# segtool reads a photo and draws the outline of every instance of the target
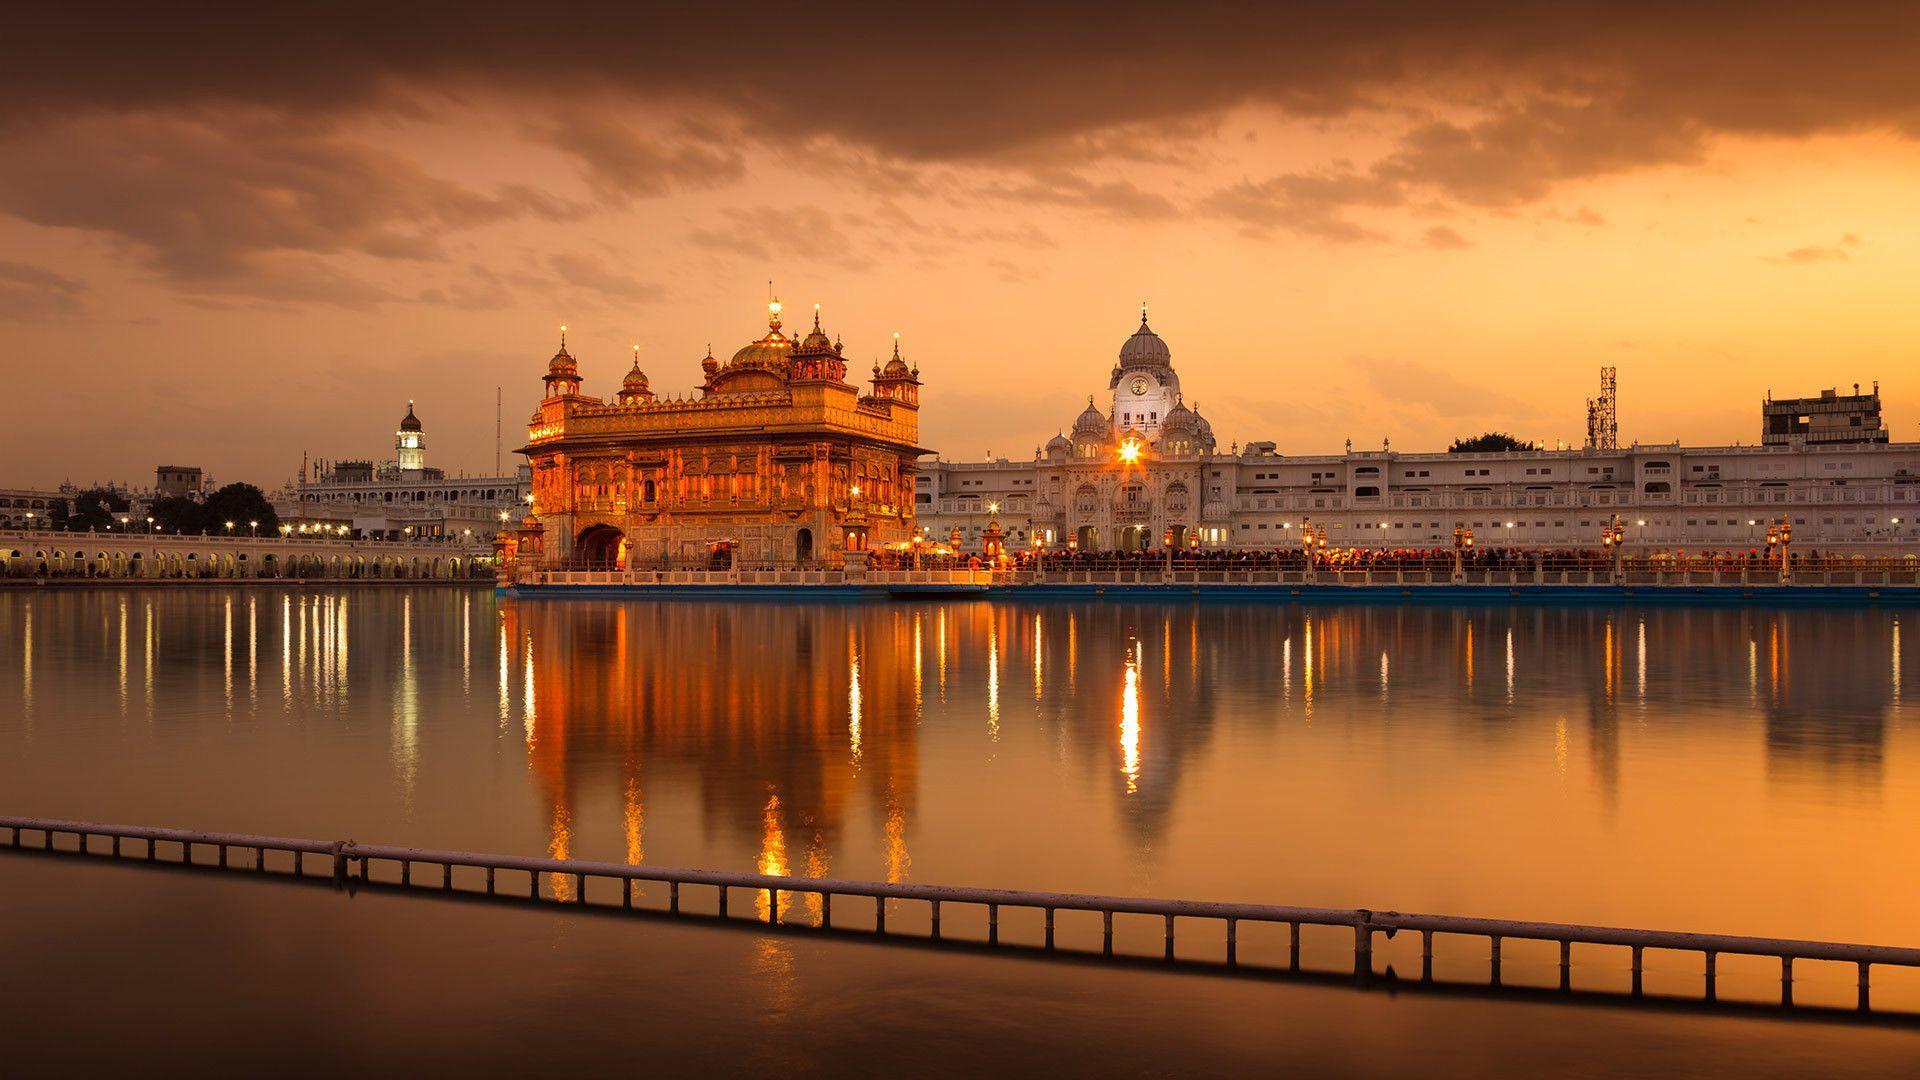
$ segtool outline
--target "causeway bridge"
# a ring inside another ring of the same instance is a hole
[[[1435,947],[1464,947],[1486,975],[1481,986],[1501,988],[1510,972],[1502,946],[1544,945],[1558,952],[1558,992],[1574,993],[1577,955],[1581,980],[1608,979],[1598,968],[1627,966],[1632,980],[1627,995],[1581,988],[1586,995],[1642,999],[1646,953],[1677,954],[1699,960],[1693,993],[1647,995],[1669,1003],[1713,1006],[1722,999],[1722,958],[1746,970],[1758,963],[1776,982],[1772,1002],[1745,997],[1728,1005],[1796,1011],[1795,983],[1820,968],[1822,985],[1841,972],[1852,985],[1851,1002],[1814,1005],[1815,1014],[1920,1019],[1908,992],[1890,1010],[1873,999],[1876,972],[1920,969],[1920,948],[1404,912],[863,881],[439,850],[354,841],[295,838],[0,815],[13,852],[134,862],[260,877],[326,880],[341,888],[386,887],[426,896],[485,898],[517,897],[582,909],[697,919],[776,930],[851,932],[919,942],[941,942],[943,911],[948,917],[985,914],[984,942],[973,919],[959,923],[955,936],[988,948],[1114,957],[1117,920],[1158,930],[1160,960],[1171,963],[1205,953],[1225,956],[1218,969],[1303,972],[1302,932],[1314,936],[1314,956],[1337,955],[1359,984],[1396,977],[1388,944],[1403,933],[1408,946],[1417,941],[1420,984],[1434,984]],[[1536,961],[1513,964],[1526,979]]]
[[[356,580],[457,580],[493,577],[491,549],[449,539],[384,541],[306,536],[201,536],[160,534],[71,532],[36,530],[0,530],[0,582],[114,580],[147,581],[239,580],[347,581]]]

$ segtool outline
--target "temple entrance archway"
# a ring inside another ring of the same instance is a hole
[[[803,565],[813,560],[814,555],[814,537],[810,528],[802,527],[796,531],[794,545],[795,563]]]
[[[1097,527],[1092,525],[1083,525],[1078,528],[1076,535],[1076,547],[1078,551],[1085,553],[1099,550],[1098,531]]]
[[[576,540],[574,553],[576,561],[590,569],[620,569],[624,555],[626,538],[621,530],[609,525],[593,525],[582,531]]]

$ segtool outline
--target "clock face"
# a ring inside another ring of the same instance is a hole
[[[1136,377],[1132,382],[1130,386],[1131,392],[1136,396],[1145,394],[1150,386],[1148,380],[1143,377]]]

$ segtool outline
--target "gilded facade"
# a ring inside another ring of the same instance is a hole
[[[916,469],[920,378],[901,357],[897,340],[886,364],[876,363],[865,391],[848,381],[842,345],[822,332],[816,307],[812,330],[802,338],[785,335],[778,302],[769,305],[768,330],[723,363],[708,353],[697,393],[684,397],[658,397],[636,361],[611,400],[585,395],[577,361],[562,340],[544,378],[546,394],[529,422],[528,444],[519,450],[531,464],[533,504],[528,517],[509,537],[506,556],[551,568],[760,567],[839,566],[853,553],[906,544],[913,533],[913,494]]]

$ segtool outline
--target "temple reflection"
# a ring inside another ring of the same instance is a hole
[[[754,851],[753,865],[765,873],[827,874],[854,818],[878,836],[879,848],[861,859],[868,872],[903,878],[911,863],[905,847],[918,789],[918,646],[924,638],[921,615],[903,608],[774,607],[718,604],[510,603],[503,606],[501,631],[506,640],[524,642],[526,756],[549,815],[553,849],[579,850],[574,837],[613,792],[620,799],[626,858],[636,862],[647,855],[643,826],[667,791],[692,798],[705,832],[721,834],[733,847]],[[782,897],[781,905],[815,903],[818,899]]]

